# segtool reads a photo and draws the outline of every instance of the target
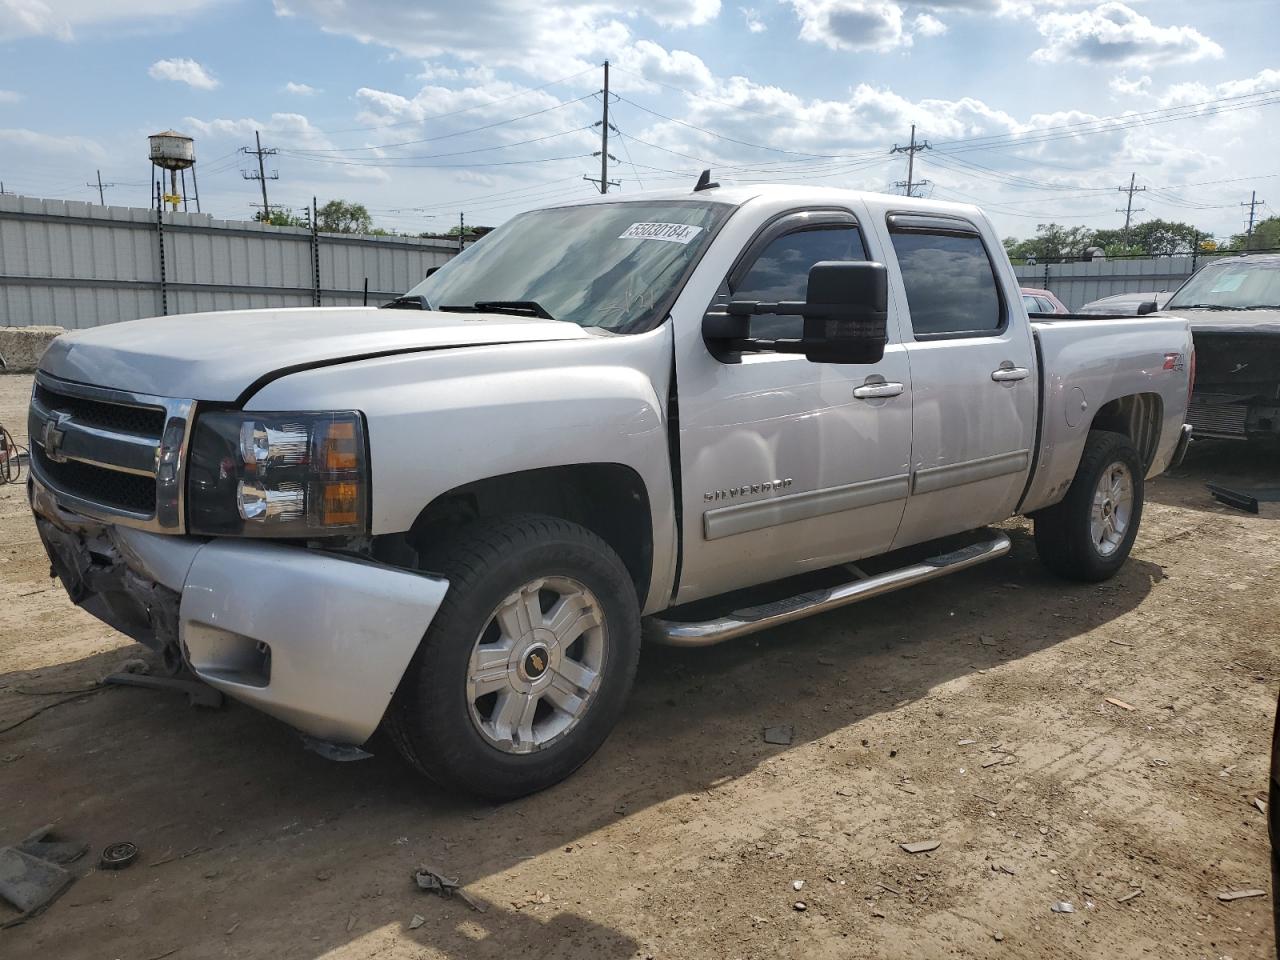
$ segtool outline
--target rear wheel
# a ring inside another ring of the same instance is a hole
[[[640,639],[638,605],[630,576],[618,556],[603,540],[576,524],[549,517],[521,516],[480,521],[463,529],[431,567],[449,580],[449,589],[387,715],[389,732],[407,759],[436,782],[493,799],[509,799],[540,790],[568,776],[597,750],[620,716],[637,667]]]
[[[1112,577],[1125,562],[1135,541],[1141,518],[1144,499],[1144,469],[1139,454],[1125,435],[1095,429],[1089,433],[1079,466],[1066,496],[1060,503],[1037,513],[1035,517],[1035,540],[1040,559],[1053,571],[1065,577],[1085,581],[1100,581]]]

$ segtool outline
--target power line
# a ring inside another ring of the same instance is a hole
[[[114,183],[103,183],[100,170],[95,170],[96,174],[96,185],[100,200],[100,205],[105,206],[104,194],[104,190],[118,185]],[[88,187],[94,187],[95,185],[92,181],[85,184]]]
[[[263,219],[270,220],[271,210],[268,199],[266,183],[268,179],[274,180],[279,179],[278,171],[274,170],[269,176],[265,173],[264,160],[266,156],[274,155],[279,151],[275,148],[262,148],[259,131],[255,131],[256,150],[245,146],[239,150],[246,155],[253,155],[257,157],[258,169],[257,173],[241,170],[242,177],[247,180],[256,180],[260,182],[262,194]]]
[[[572,75],[548,82],[535,87],[525,88],[509,95],[482,103],[439,114],[425,116],[413,119],[384,124],[366,125],[334,130],[319,130],[330,135],[353,132],[374,131],[418,124],[437,119],[442,119],[485,108],[543,90],[549,87],[570,81],[593,71],[595,67],[589,67]]]
[[[1247,231],[1246,232],[1246,245],[1251,241],[1255,224],[1256,210],[1259,205],[1264,205],[1266,201],[1259,201],[1256,196],[1256,190],[1251,192],[1251,200],[1247,203],[1241,203],[1240,206],[1249,208]]]
[[[1134,193],[1145,192],[1147,187],[1135,187],[1136,173],[1131,173],[1131,179],[1128,187],[1121,186],[1116,189],[1120,192],[1127,194],[1127,203],[1124,209],[1125,217],[1123,232],[1123,244],[1127,247],[1129,242],[1131,215],[1135,212],[1144,212],[1145,208],[1134,209],[1132,205]],[[1117,208],[1116,212],[1122,212]]]
[[[607,194],[609,186],[620,186],[620,181],[610,181],[608,177],[608,162],[611,157],[608,148],[608,135],[610,130],[609,113],[610,96],[609,87],[609,77],[610,63],[606,59],[603,63],[603,88],[601,92],[602,110],[602,118],[600,122],[601,136],[601,145],[599,153],[601,164],[600,177],[597,179],[584,175],[583,180],[596,184],[601,194]]]
[[[313,148],[297,151],[312,154],[346,153],[372,151],[421,144],[468,135],[545,114],[592,98],[596,94],[587,94],[581,97],[559,102],[551,106],[517,116],[495,121],[464,130],[428,137],[386,144],[355,147]]]
[[[910,141],[909,146],[900,146],[896,144],[889,152],[893,154],[906,154],[908,158],[908,172],[906,181],[896,181],[894,186],[905,187],[905,196],[914,196],[914,165],[916,152],[932,149],[931,144],[926,140],[917,145],[916,138],[916,125],[912,123]],[[922,185],[929,181],[921,181]]]
[[[308,151],[282,150],[283,154],[300,159],[315,160],[325,162],[339,162],[343,159],[358,160],[362,165],[371,166],[395,165],[394,161],[446,158],[500,150],[537,143],[593,129],[597,124],[593,123],[566,130],[518,141],[443,153],[427,154],[401,155],[382,158],[337,158],[319,157]]]

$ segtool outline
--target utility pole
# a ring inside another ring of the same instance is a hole
[[[260,181],[263,201],[264,219],[269,221],[271,213],[268,199],[266,181],[279,179],[278,171],[273,170],[271,175],[265,175],[264,157],[277,154],[277,148],[263,148],[260,141],[260,133],[255,131],[256,149],[245,147],[240,148],[243,154],[257,156],[258,172],[241,170],[242,177],[247,180],[255,180]]]
[[[1251,240],[1256,218],[1256,208],[1260,205],[1264,205],[1266,201],[1259,201],[1256,196],[1256,190],[1251,192],[1251,201],[1239,204],[1243,207],[1249,207],[1246,236],[1246,249],[1251,245]]]
[[[1126,248],[1129,244],[1131,214],[1137,212],[1144,212],[1145,208],[1139,208],[1135,210],[1132,206],[1134,193],[1145,192],[1147,188],[1143,187],[1139,188],[1135,186],[1136,174],[1131,173],[1131,180],[1128,187],[1121,186],[1117,188],[1119,192],[1126,193],[1128,197],[1126,207],[1123,212],[1125,213],[1125,220],[1123,232],[1123,243]],[[1118,207],[1115,212],[1122,212]]]
[[[104,193],[104,189],[116,186],[114,183],[102,183],[100,170],[96,170],[96,185],[99,194],[100,204],[105,206]],[[91,188],[95,186],[94,182],[89,182],[85,185]],[[0,193],[4,192],[0,189]]]
[[[902,153],[908,155],[908,168],[907,181],[896,181],[894,186],[905,188],[904,196],[915,196],[914,187],[925,185],[930,181],[922,180],[918,181],[914,180],[914,158],[916,153],[928,149],[932,149],[932,145],[926,140],[919,143],[916,142],[916,126],[912,123],[911,130],[910,143],[906,147],[895,144],[889,153],[894,154]]]
[[[460,211],[459,218],[459,253],[461,253],[464,249],[465,224],[464,213]]]
[[[612,181],[608,179],[608,160],[617,160],[608,153],[609,113],[609,61],[605,60],[603,64],[603,87],[602,94],[603,110],[601,123],[601,147],[599,154],[601,161],[601,171],[599,180],[584,175],[583,180],[597,184],[602,194],[607,193],[609,186],[620,186],[620,181]]]

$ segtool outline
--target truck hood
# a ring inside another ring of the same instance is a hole
[[[1280,310],[1272,309],[1238,310],[1212,310],[1176,308],[1164,311],[1162,315],[1179,317],[1188,321],[1193,333],[1236,333],[1250,335],[1271,335],[1280,336]]]
[[[249,387],[278,371],[321,366],[374,356],[459,347],[587,338],[593,335],[573,323],[495,314],[448,313],[354,307],[228,311],[150,318],[72,332],[56,338],[41,360],[40,369],[63,379],[158,396],[211,401],[236,401]]]

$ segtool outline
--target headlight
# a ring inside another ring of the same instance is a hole
[[[200,414],[191,441],[187,505],[190,533],[208,535],[234,535],[306,538],[365,533],[367,528],[368,476],[362,415],[353,411],[316,413],[266,413],[237,411]]]

